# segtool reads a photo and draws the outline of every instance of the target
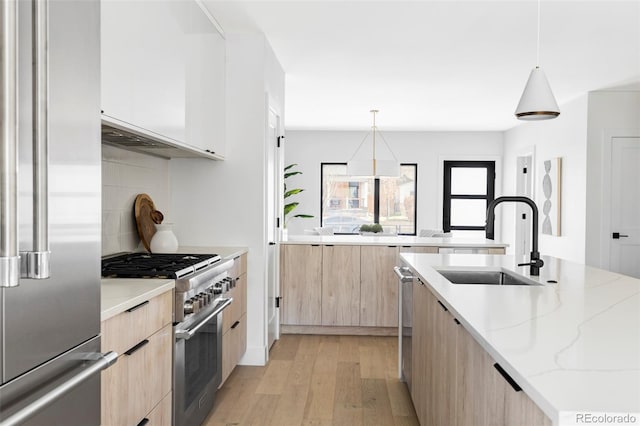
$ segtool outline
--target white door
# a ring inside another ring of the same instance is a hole
[[[279,295],[278,276],[278,259],[277,242],[276,238],[277,234],[277,223],[279,204],[278,190],[280,170],[280,158],[278,150],[279,122],[279,117],[270,108],[269,113],[267,143],[267,161],[265,189],[266,193],[267,217],[267,275],[268,295],[267,299],[268,349],[272,346],[275,340],[279,338],[279,320],[278,309],[276,306],[277,299]]]
[[[640,278],[640,138],[636,137],[620,138],[613,137],[612,141],[611,172],[611,211],[610,259],[610,270],[624,274]]]
[[[531,247],[532,223],[531,225],[532,212],[530,207],[521,203],[517,203],[516,208],[516,238],[514,252],[515,256],[528,255],[531,251]],[[516,191],[517,195],[525,196],[531,198],[533,193],[533,162],[531,154],[526,156],[521,156],[517,158],[516,184]]]

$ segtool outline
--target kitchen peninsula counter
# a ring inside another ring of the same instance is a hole
[[[560,259],[543,256],[545,264],[538,277],[529,276],[527,267],[518,267],[517,263],[525,260],[511,256],[419,254],[403,253],[400,258],[408,264],[436,298],[441,302],[495,361],[499,363],[555,425],[577,424],[576,415],[580,413],[635,416],[637,422],[640,418],[640,280]],[[517,285],[468,285],[452,284],[438,273],[435,269],[489,269],[514,271],[544,285],[539,286]]]
[[[446,238],[436,237],[421,237],[401,235],[397,236],[341,235],[328,235],[324,236],[304,235],[290,235],[281,242],[281,244],[308,244],[331,245],[370,245],[393,246],[431,247],[446,248],[489,249],[493,248],[498,249],[503,249],[509,245],[492,240],[481,238],[462,238],[450,237]]]

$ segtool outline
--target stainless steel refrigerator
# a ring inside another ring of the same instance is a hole
[[[0,0],[0,378],[0,424],[62,425],[96,425],[100,423],[100,371],[114,362],[114,354],[100,354],[101,157],[100,120],[100,9],[98,0]]]

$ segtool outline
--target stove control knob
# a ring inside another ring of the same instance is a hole
[[[186,315],[194,313],[194,306],[193,304],[190,300],[184,303],[184,314]]]
[[[214,295],[218,295],[222,294],[222,288],[217,286],[215,288],[214,286],[213,293]]]

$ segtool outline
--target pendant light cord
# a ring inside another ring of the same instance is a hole
[[[539,68],[540,62],[540,14],[541,0],[538,0],[537,5],[537,51],[536,68]]]

